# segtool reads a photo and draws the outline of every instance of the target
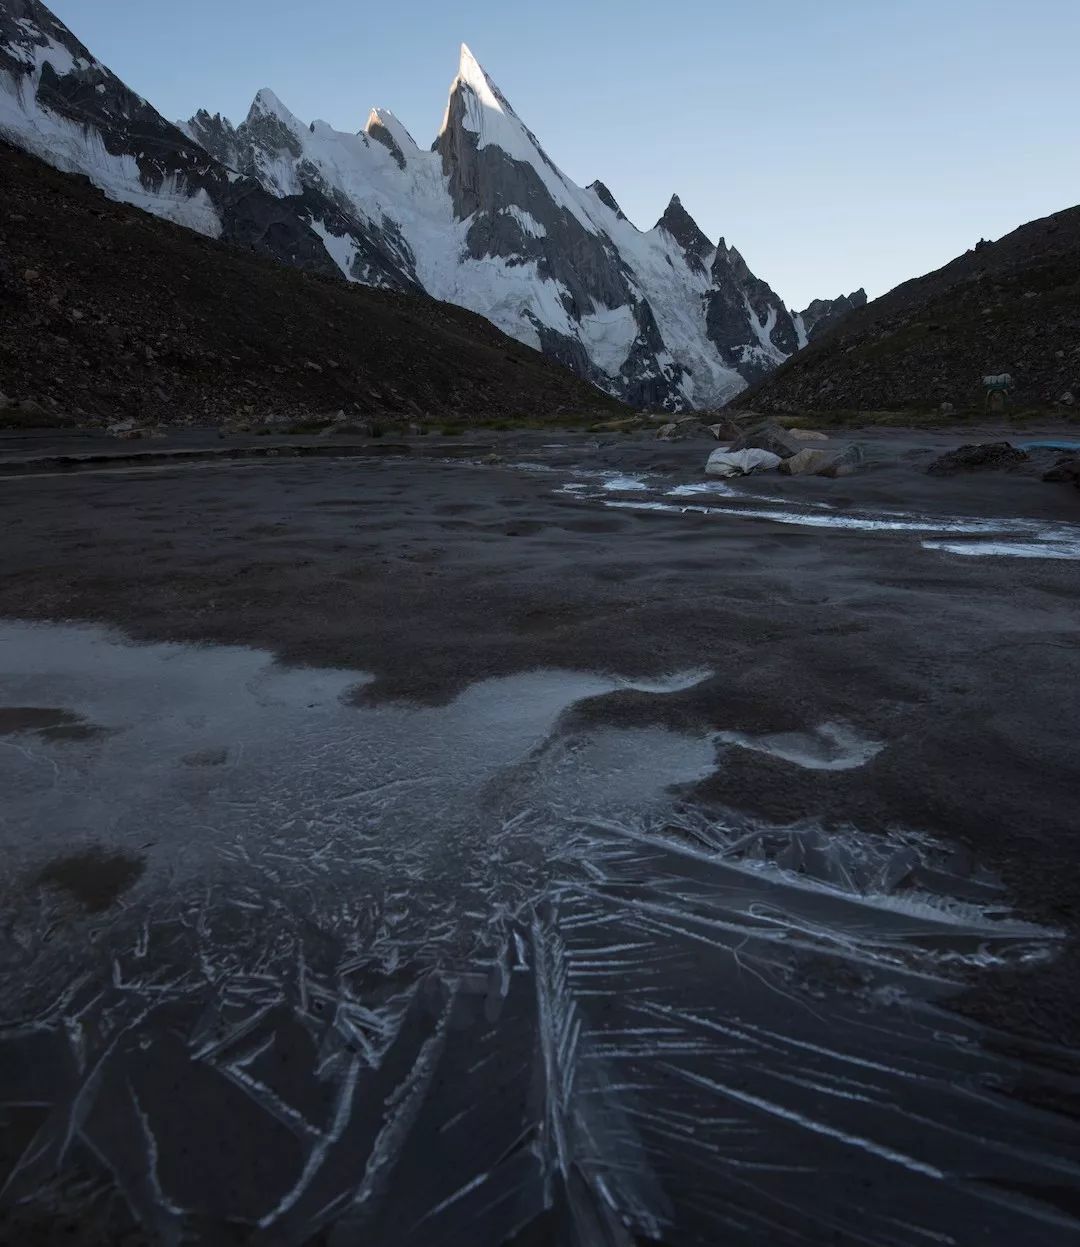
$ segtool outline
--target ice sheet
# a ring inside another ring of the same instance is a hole
[[[651,682],[547,670],[473,685],[447,707],[371,703],[362,672],[279,668],[266,654],[220,647],[136,646],[99,629],[13,624],[0,627],[0,784],[5,792],[0,889],[9,937],[0,947],[0,1111],[26,1127],[20,1155],[0,1198],[40,1212],[78,1172],[88,1196],[116,1189],[146,1229],[164,1243],[196,1238],[228,1223],[251,1243],[346,1242],[496,1246],[519,1234],[554,1243],[820,1241],[820,1234],[895,1247],[966,1241],[973,1224],[986,1244],[1056,1247],[1080,1228],[1056,1194],[1080,1180],[1080,1129],[1073,1118],[1031,1108],[1006,1090],[1017,1083],[1043,1088],[1045,1103],[1080,1091],[1074,1055],[1000,1043],[937,1002],[974,973],[1051,957],[1057,937],[1009,912],[998,884],[968,856],[902,829],[885,837],[806,824],[783,827],[694,804],[688,788],[724,759],[714,739],[651,729],[582,728],[572,705],[628,686],[661,699],[709,674],[694,671]],[[113,890],[96,908],[61,867],[72,854],[96,851],[142,866],[113,877]],[[52,738],[57,723],[88,732]]]

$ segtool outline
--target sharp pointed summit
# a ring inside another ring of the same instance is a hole
[[[674,193],[665,211],[657,224],[657,228],[664,230],[681,246],[686,257],[688,265],[705,270],[709,258],[715,250],[711,242],[683,206],[679,196]]]
[[[422,150],[390,109],[373,108],[359,134],[300,120],[269,87],[259,90],[245,119],[236,126],[215,111],[202,109],[179,127],[171,125],[106,69],[38,0],[6,0],[22,16],[4,25],[0,4],[0,123],[4,135],[66,168],[85,173],[114,198],[128,200],[203,232],[266,250],[284,262],[369,285],[420,291],[478,312],[500,328],[630,404],[673,410],[720,406],[791,354],[810,332],[723,241],[715,248],[675,194],[651,231],[633,226],[602,181],[584,189],[565,176],[466,43],[462,44],[441,127],[431,149]]]

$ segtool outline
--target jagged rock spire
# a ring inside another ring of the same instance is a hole
[[[665,211],[657,223],[656,228],[666,231],[681,247],[686,257],[689,266],[704,272],[706,267],[705,260],[715,251],[713,245],[684,207],[678,195],[673,194]]]

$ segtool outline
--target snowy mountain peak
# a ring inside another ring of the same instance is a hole
[[[262,88],[256,93],[248,115],[248,120],[260,116],[273,116],[288,124],[298,122],[296,118],[270,88]]]
[[[714,247],[675,194],[654,229],[642,231],[627,219],[607,187],[597,180],[587,190],[565,177],[467,46],[463,44],[441,131],[431,149],[421,149],[390,109],[373,108],[360,134],[298,119],[269,87],[259,91],[245,120],[237,127],[219,114],[201,110],[180,128],[170,125],[104,67],[36,0],[0,0],[0,134],[61,167],[87,174],[111,196],[305,269],[398,290],[420,291],[479,313],[507,332],[632,405],[672,410],[719,407],[806,342],[817,307],[796,319],[725,241]]]
[[[606,185],[598,179],[587,187],[608,209],[615,213],[617,218],[622,221],[627,219],[613,195]]]
[[[456,81],[467,86],[475,92],[483,107],[515,115],[509,103],[473,54],[467,44],[461,43],[458,75]]]
[[[491,144],[501,147],[513,156],[523,144],[539,149],[539,143],[521,122],[508,100],[481,65],[467,45],[462,43],[458,73],[452,84],[440,136],[455,122],[455,101],[461,101],[459,124],[480,137],[480,146]]]
[[[689,268],[703,271],[708,267],[707,263],[715,249],[708,238],[683,206],[678,195],[673,194],[665,212],[657,223],[657,228],[664,231],[678,243],[684,254]]]
[[[370,113],[363,132],[370,138],[386,147],[397,164],[404,172],[408,157],[419,153],[419,148],[406,128],[389,109],[373,108]]]

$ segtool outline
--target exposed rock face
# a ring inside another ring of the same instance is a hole
[[[797,333],[790,314],[765,283],[752,274],[740,253],[721,239],[713,260],[711,272],[712,286],[707,296],[706,324],[708,336],[725,362],[750,381],[758,380],[776,367],[798,349]]]
[[[599,199],[607,207],[621,220],[627,219],[610,191],[603,182],[596,180],[588,187]]]
[[[663,229],[680,246],[688,266],[692,269],[704,273],[707,269],[707,262],[715,250],[711,243],[682,205],[678,195],[673,195],[663,215],[657,223],[657,229]]]
[[[602,182],[583,189],[565,177],[466,47],[433,149],[423,151],[389,109],[374,109],[360,134],[341,133],[322,122],[303,123],[269,90],[260,91],[241,125],[202,109],[187,122],[173,126],[99,63],[38,0],[4,0],[0,20],[0,134],[63,169],[85,173],[108,194],[198,230],[272,255],[290,265],[388,289],[421,291],[477,312],[612,395],[639,406],[673,410],[718,407],[785,360],[801,345],[799,322],[724,240],[715,248],[675,195],[655,227],[645,233],[634,228]]]

